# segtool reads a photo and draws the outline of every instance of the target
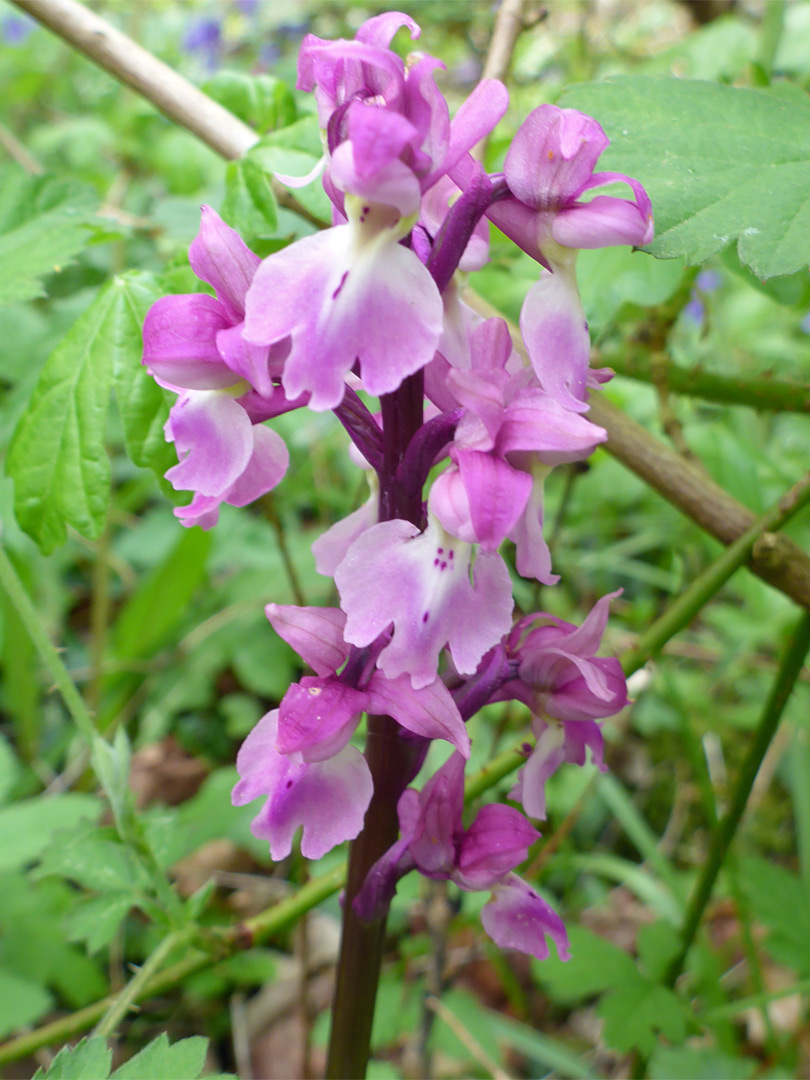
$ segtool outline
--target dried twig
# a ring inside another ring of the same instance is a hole
[[[259,135],[241,120],[121,31],[76,0],[11,0],[20,8],[61,37],[73,47],[152,103],[171,120],[186,128],[217,153],[229,160],[243,157],[258,141]],[[282,187],[274,182],[274,193],[279,204],[295,212],[318,227],[324,225]]]

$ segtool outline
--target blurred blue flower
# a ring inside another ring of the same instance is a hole
[[[806,334],[810,334],[810,312],[808,312],[801,321],[800,326],[801,330]]]
[[[703,269],[697,276],[695,280],[695,284],[698,289],[703,292],[712,292],[719,288],[723,282],[723,276],[719,271],[712,269]]]
[[[236,0],[236,4],[239,9],[246,17],[251,18],[258,12],[260,4],[260,0]]]
[[[691,298],[683,310],[684,316],[699,326],[702,324],[705,316],[705,306],[702,300],[694,289]]]
[[[5,42],[11,45],[17,45],[22,43],[37,25],[35,21],[25,16],[21,16],[9,14],[0,21],[0,31]]]
[[[282,54],[282,50],[276,42],[269,40],[263,45],[260,52],[260,59],[263,64],[270,67],[278,61]]]
[[[188,53],[201,55],[210,71],[215,68],[219,60],[222,41],[221,23],[218,18],[203,16],[190,21],[183,42],[183,49]]]

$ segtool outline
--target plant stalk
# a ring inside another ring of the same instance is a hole
[[[801,616],[764,706],[758,727],[735,784],[728,810],[714,832],[707,860],[689,904],[681,935],[681,946],[666,972],[666,985],[673,986],[681,972],[697,932],[717,878],[743,815],[752,788],[763,759],[776,732],[784,710],[804,663],[810,644],[810,612],[804,612]]]
[[[366,815],[364,828],[350,848],[342,933],[332,1013],[326,1075],[333,1080],[351,1080],[365,1076],[370,1049],[372,1025],[382,958],[386,917],[367,923],[358,919],[352,904],[373,865],[398,838],[397,801],[412,775],[413,749],[399,737],[399,726],[388,716],[369,716],[366,755],[374,784],[374,793]],[[422,528],[422,492],[407,493],[395,477],[411,439],[422,424],[423,396],[423,377],[421,372],[406,379],[397,391],[381,398],[383,425],[383,462],[380,471],[379,521],[405,519]]]

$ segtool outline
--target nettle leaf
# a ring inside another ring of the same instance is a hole
[[[597,117],[613,142],[599,162],[599,169],[624,172],[641,180],[651,196],[656,224],[656,237],[647,250],[661,259],[682,255],[692,264],[699,263],[736,240],[740,259],[761,279],[792,273],[807,265],[810,254],[810,98],[797,87],[784,83],[761,89],[746,89],[693,80],[624,76],[570,88],[562,95],[559,105],[576,108]]]
[[[87,187],[51,177],[30,177],[19,167],[11,166],[0,170],[0,307],[46,295],[40,280],[45,276],[59,270],[88,243],[89,229],[96,200]]]
[[[142,326],[148,309],[164,292],[151,274],[132,270],[116,280],[125,314],[123,321],[121,346],[113,354],[113,386],[122,426],[125,445],[128,456],[137,466],[149,468],[161,476],[176,460],[176,453],[172,445],[166,442],[163,428],[174,396],[163,390],[147,372],[141,361],[142,349]]]
[[[249,156],[228,164],[225,175],[226,191],[221,210],[223,219],[245,237],[256,238],[270,237],[275,233],[277,226],[277,208],[269,177],[263,168]]]
[[[107,1080],[111,1066],[112,1056],[104,1038],[84,1038],[75,1046],[65,1046],[58,1053],[45,1071],[40,1068],[34,1075],[34,1080]]]
[[[116,279],[104,288],[47,360],[28,407],[19,422],[9,450],[7,470],[15,482],[15,509],[19,523],[47,555],[65,540],[68,523],[88,538],[96,538],[104,527],[109,499],[110,465],[105,445],[109,395],[116,355],[122,351],[132,354],[133,330],[139,335],[121,281]]]
[[[195,1080],[199,1077],[205,1062],[208,1040],[200,1036],[187,1038],[170,1045],[167,1034],[163,1033],[111,1074],[113,1080]]]

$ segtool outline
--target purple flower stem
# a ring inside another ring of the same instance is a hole
[[[373,864],[391,847],[398,837],[397,801],[411,778],[415,746],[400,737],[397,723],[388,716],[369,716],[366,755],[374,783],[374,794],[366,814],[364,829],[351,845],[343,912],[342,937],[336,977],[326,1075],[333,1080],[352,1080],[365,1076],[370,1047],[371,1031],[382,957],[386,915],[367,924],[358,918],[352,904]],[[397,471],[412,438],[422,424],[423,376],[420,372],[406,379],[396,392],[382,397],[383,441],[382,463],[378,471],[380,480],[379,521],[404,519],[423,527],[422,491],[408,491],[397,481]]]
[[[383,466],[382,433],[360,397],[351,388],[346,387],[341,404],[333,410],[355,445],[372,467],[379,473]]]

